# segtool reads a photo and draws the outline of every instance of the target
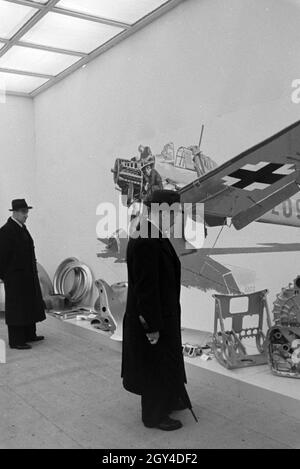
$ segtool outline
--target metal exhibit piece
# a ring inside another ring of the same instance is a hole
[[[43,299],[44,299],[49,296],[53,295],[53,285],[51,280],[48,274],[44,268],[41,264],[37,263],[38,276],[41,288],[42,294]]]
[[[78,319],[78,317],[82,318],[89,319],[89,317],[95,313],[93,309],[83,307],[79,307],[79,308],[66,309],[61,311],[51,311],[51,315],[52,315],[57,318],[64,320],[69,319]]]
[[[189,358],[194,358],[198,356],[204,356],[210,359],[212,354],[211,347],[208,345],[202,346],[194,344],[193,344],[186,343],[182,344],[182,351],[183,355]]]
[[[77,259],[72,257],[64,260],[58,267],[55,273],[54,278],[54,290],[55,294],[64,295],[71,303],[75,305],[81,303],[90,293],[92,289],[93,281],[92,273],[88,266],[84,264]],[[74,272],[74,281],[72,287],[70,291],[66,291],[65,283],[67,278],[72,271]]]
[[[71,307],[71,304],[69,300],[64,295],[58,294],[52,294],[52,295],[45,297],[44,300],[45,305],[48,312],[53,311],[60,311],[65,310]]]
[[[275,325],[269,329],[267,336],[267,345],[268,357],[272,372],[276,375],[295,378],[300,378],[300,276],[299,276],[278,294],[275,301],[273,310]]]
[[[266,297],[268,290],[264,290],[246,294],[232,295],[218,294],[212,295],[215,299],[215,307],[214,330],[212,345],[212,349],[216,358],[220,364],[229,369],[258,365],[262,365],[267,363],[267,358],[264,344],[265,340],[265,336],[263,332],[264,310],[266,311],[266,318],[268,327],[271,327],[271,321]],[[231,304],[232,300],[238,298],[248,298],[248,309],[244,312],[231,312]],[[242,341],[251,338],[255,339],[256,347],[259,353],[252,355],[247,354],[246,349]],[[243,327],[243,321],[248,316],[258,316],[258,324],[254,327]],[[225,331],[225,321],[228,317],[232,320],[232,326],[231,330]]]
[[[276,295],[276,299],[273,304],[274,308],[273,309],[274,319],[275,325],[285,326],[300,327],[300,276],[297,276],[296,279],[285,288],[282,288],[281,292]]]
[[[184,344],[182,344],[182,349],[183,355],[189,357],[189,358],[193,358],[202,354],[202,348],[199,346],[186,343]]]
[[[92,326],[105,331],[110,331],[114,333],[112,338],[117,340],[122,338],[122,324],[126,306],[127,294],[127,282],[120,282],[109,286],[103,279],[98,279],[95,283],[99,293],[99,297],[96,301],[94,308],[98,314],[96,318],[91,321]]]

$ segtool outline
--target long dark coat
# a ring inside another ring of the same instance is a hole
[[[5,293],[5,314],[6,324],[10,326],[24,326],[33,324],[42,321],[46,319],[40,285],[37,272],[35,253],[33,240],[25,226],[22,228],[16,222],[9,218],[7,222],[0,230],[0,278],[4,281]]]
[[[181,268],[179,259],[169,239],[165,238],[130,238],[127,246],[128,291],[127,304],[123,324],[123,339],[122,368],[123,386],[127,391],[141,395],[145,389],[153,387],[160,389],[167,386],[179,396],[186,380],[182,350],[180,319],[181,311],[180,306]],[[160,331],[160,337],[157,345],[151,345],[147,339],[146,332],[139,318],[140,314],[143,317],[148,327],[148,332]]]

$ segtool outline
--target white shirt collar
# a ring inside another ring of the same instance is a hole
[[[23,225],[17,220],[12,216],[11,215],[11,219],[15,222],[22,228],[23,228]]]

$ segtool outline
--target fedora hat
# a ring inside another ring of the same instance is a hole
[[[16,200],[12,200],[12,208],[8,210],[11,211],[16,211],[26,209],[32,209],[33,207],[27,205],[25,199],[14,199]]]

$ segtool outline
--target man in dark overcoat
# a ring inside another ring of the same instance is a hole
[[[176,203],[180,211],[179,196],[175,191],[159,190],[153,193],[146,205],[151,205],[151,219],[144,218],[138,227],[140,236],[136,232],[130,237],[127,248],[128,292],[127,303],[123,326],[122,375],[124,388],[130,392],[141,395],[142,413],[142,421],[146,427],[155,427],[164,430],[175,430],[182,426],[181,421],[170,418],[169,414],[174,410],[182,410],[188,406],[188,397],[185,389],[186,377],[182,352],[180,308],[181,267],[179,259],[169,239],[163,233],[161,223],[162,213],[153,208],[158,204],[165,203],[167,207]],[[172,210],[170,216],[172,222]]]
[[[29,207],[24,199],[12,200],[12,215],[7,222],[0,230],[0,278],[3,280],[5,289],[5,320],[8,327],[8,332],[9,344],[11,348],[20,349],[29,349],[32,347],[26,342],[35,342],[45,338],[42,336],[37,336],[36,331],[36,323],[46,319],[40,285],[38,277],[34,245],[33,240],[25,225],[28,215],[28,211],[33,207]]]

